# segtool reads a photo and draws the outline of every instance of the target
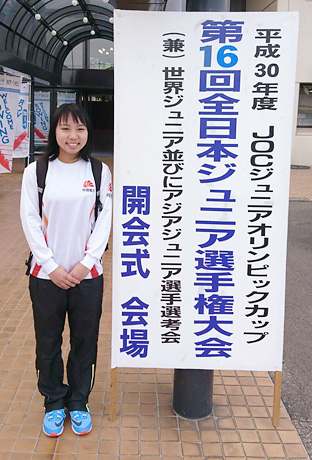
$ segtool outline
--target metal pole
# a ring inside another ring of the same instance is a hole
[[[213,370],[174,369],[174,376],[173,401],[173,411],[178,415],[187,419],[202,419],[208,417],[212,410],[213,382]],[[230,11],[230,0],[187,0],[186,5],[186,11]]]
[[[30,147],[29,159],[29,163],[33,162],[35,158],[34,149],[34,81],[33,77],[31,77],[30,96],[30,130],[29,134],[30,138],[30,144],[29,149]]]
[[[187,419],[203,419],[209,416],[212,410],[213,382],[213,370],[175,369],[174,374],[173,407],[173,411],[180,416]]]

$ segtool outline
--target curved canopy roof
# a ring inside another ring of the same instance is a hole
[[[0,0],[0,64],[7,66],[54,83],[60,82],[62,67],[67,54],[77,45],[82,42],[94,38],[104,38],[113,41],[113,26],[112,22],[113,10],[118,7],[124,9],[163,10],[167,0],[38,0]]]

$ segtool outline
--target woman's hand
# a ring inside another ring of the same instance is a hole
[[[75,286],[80,283],[80,279],[79,279],[72,274],[72,271],[69,275],[65,270],[65,269],[60,266],[57,268],[49,274],[49,276],[52,282],[56,285],[62,289],[66,290],[70,288]]]
[[[88,274],[90,270],[82,264],[81,263],[77,263],[74,267],[69,274],[70,275],[79,280],[80,281],[84,280],[85,278]]]

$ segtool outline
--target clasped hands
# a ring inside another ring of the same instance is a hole
[[[65,269],[60,266],[50,273],[49,276],[52,282],[56,285],[62,289],[66,290],[77,285],[86,277],[90,270],[81,263],[77,263],[73,268],[70,273],[67,273]]]

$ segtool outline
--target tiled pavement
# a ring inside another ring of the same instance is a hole
[[[297,200],[312,201],[312,166],[308,169],[291,169],[290,182],[290,200]]]
[[[0,435],[0,460],[55,459],[157,460],[206,459],[252,460],[273,459],[302,460],[308,457],[294,426],[283,406],[278,430],[271,423],[273,395],[273,386],[267,372],[215,372],[213,414],[203,421],[188,421],[175,416],[171,409],[173,371],[157,369],[118,369],[117,407],[117,418],[113,422],[109,420],[110,379],[111,270],[111,248],[105,255],[104,262],[105,280],[104,311],[100,330],[98,363],[95,387],[91,395],[90,405],[94,426],[90,435],[80,438],[72,433],[68,419],[66,420],[64,433],[57,439],[49,439],[41,431],[43,413],[42,398],[36,390],[36,378],[34,366],[34,336],[31,310],[24,264],[28,252],[19,221],[18,212],[23,161],[15,161],[13,174],[0,174],[0,204],[1,226],[0,255]],[[290,198],[295,199],[312,199],[312,170],[292,170]],[[68,329],[64,336],[64,355],[68,350]],[[104,160],[111,166],[112,159],[108,157]]]

